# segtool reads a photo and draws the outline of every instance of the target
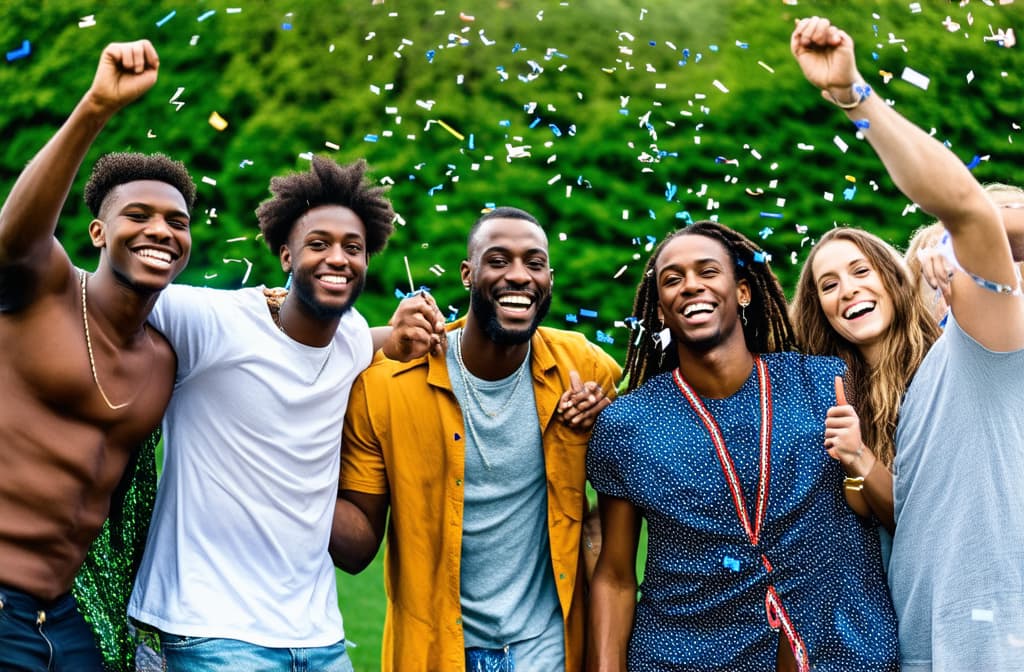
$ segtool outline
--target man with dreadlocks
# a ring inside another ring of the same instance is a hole
[[[653,252],[637,291],[634,309],[640,335],[629,344],[626,368],[629,390],[598,417],[587,458],[588,477],[598,493],[603,542],[592,586],[588,670],[763,670],[880,671],[897,669],[896,624],[884,577],[877,532],[847,507],[840,493],[844,473],[823,449],[825,417],[834,402],[834,381],[845,369],[838,359],[796,354],[784,296],[762,253],[744,235],[706,220],[671,234]],[[641,517],[648,525],[648,560],[638,603],[635,567]]]
[[[127,625],[124,613],[133,565],[131,538],[143,539],[151,499],[127,496],[137,466],[148,473],[155,488],[151,432],[157,427],[172,391],[175,361],[169,344],[145,321],[158,296],[185,266],[191,247],[188,216],[196,193],[192,180],[182,164],[160,155],[108,154],[97,162],[85,188],[85,199],[93,217],[88,227],[92,245],[99,250],[99,262],[93,274],[75,267],[55,235],[59,216],[78,169],[98,134],[117,112],[147,92],[157,82],[158,55],[148,40],[108,45],[102,52],[93,82],[59,130],[22,171],[0,212],[0,469],[0,670],[55,669],[95,672],[108,663],[119,668],[131,664],[135,647],[120,647]],[[89,574],[85,591],[72,596],[72,585],[95,539],[102,535],[119,553],[90,555],[102,572]],[[96,640],[76,606],[98,626]],[[141,529],[118,515],[125,509],[142,524]]]
[[[364,285],[369,257],[381,251],[393,229],[393,210],[382,189],[365,181],[363,160],[344,166],[316,156],[309,171],[271,179],[271,197],[256,212],[265,240],[293,281],[284,299],[261,287],[229,291],[173,285],[156,305],[151,320],[164,332],[178,355],[175,391],[164,422],[165,464],[146,550],[128,612],[137,621],[158,630],[168,670],[292,670],[295,663],[320,672],[351,671],[338,604],[334,569],[328,550],[339,473],[341,425],[353,380],[370,362],[376,345],[364,318],[352,307]],[[405,299],[396,312],[386,351],[391,356],[410,356],[437,346],[444,321],[430,297],[418,295]]]

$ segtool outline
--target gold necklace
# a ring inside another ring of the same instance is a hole
[[[111,402],[105,393],[98,379],[91,342],[87,313],[87,275],[85,271],[80,269],[82,300],[82,306],[84,330],[91,372],[95,385],[104,402],[110,410],[119,410],[128,406],[135,401],[145,384],[145,382],[139,390],[129,401],[116,405]]]

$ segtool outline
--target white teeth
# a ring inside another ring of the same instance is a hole
[[[850,319],[869,312],[875,308],[875,302],[869,301],[862,301],[854,304],[847,308],[847,309],[843,314],[843,318]]]
[[[684,317],[690,317],[693,313],[704,311],[711,312],[714,308],[712,304],[706,303],[696,303],[688,305],[684,310]]]
[[[504,305],[527,306],[531,305],[532,301],[528,297],[517,295],[508,295],[499,299],[499,304]]]
[[[348,283],[348,279],[342,276],[332,275],[325,275],[320,277],[320,280],[329,284],[344,285]]]
[[[170,264],[172,260],[172,255],[166,252],[149,248],[144,248],[134,251],[137,255],[145,258],[155,260],[166,264]]]

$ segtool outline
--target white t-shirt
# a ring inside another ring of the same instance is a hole
[[[149,321],[166,335],[178,356],[176,384],[164,421],[164,466],[144,556],[129,604],[130,617],[175,635],[232,638],[267,647],[308,647],[332,645],[344,638],[333,564],[327,551],[338,485],[342,423],[353,379],[372,361],[372,339],[366,320],[353,309],[343,316],[333,343],[323,349],[297,343],[278,329],[269,313],[261,287],[230,291],[174,285],[162,292]]]

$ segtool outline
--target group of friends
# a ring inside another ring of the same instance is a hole
[[[535,216],[512,206],[487,210],[471,228],[460,276],[470,298],[465,317],[448,324],[428,293],[404,298],[387,326],[371,328],[355,308],[372,257],[385,249],[395,215],[382,189],[368,181],[365,164],[314,158],[309,171],[275,177],[256,213],[261,233],[291,279],[287,289],[218,290],[171,284],[188,260],[195,187],[184,166],[162,155],[110,154],[97,161],[84,191],[99,262],[93,273],[75,267],[55,236],[59,214],[85,155],[106,123],[155,83],[160,59],[147,40],[106,47],[92,84],[61,128],[25,168],[0,211],[0,578],[0,670],[134,670],[140,638],[159,650],[156,669],[351,672],[335,581],[335,566],[353,574],[368,566],[384,540],[387,605],[381,669],[434,671],[673,670],[919,671],[1024,670],[1024,499],[1015,494],[1024,468],[1024,377],[1024,304],[1016,259],[1024,256],[1024,190],[984,188],[948,149],[886,104],[859,75],[851,37],[822,17],[798,20],[790,49],[808,81],[855,122],[899,189],[939,222],[916,237],[906,260],[888,243],[856,227],[836,227],[816,241],[790,304],[756,244],[723,223],[701,221],[669,234],[653,251],[636,292],[625,368],[580,334],[542,326],[553,287],[547,236]],[[162,428],[165,463],[156,495],[152,432]],[[648,526],[643,582],[636,580],[642,521]],[[588,507],[586,483],[598,491],[598,508]]]

